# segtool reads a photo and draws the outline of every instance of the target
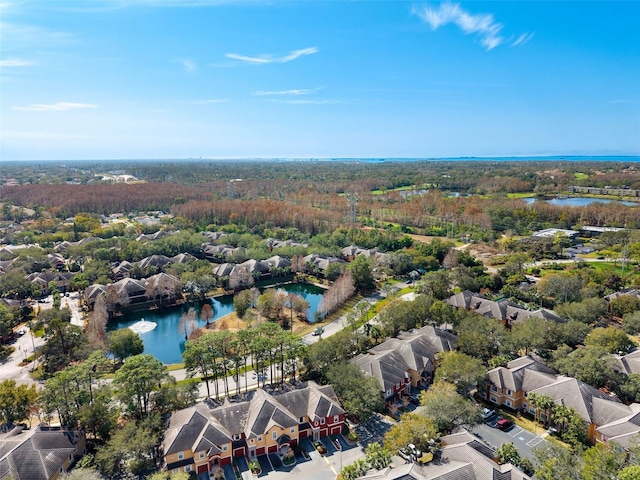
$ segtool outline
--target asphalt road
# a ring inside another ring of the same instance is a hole
[[[42,338],[32,337],[30,330],[27,326],[21,325],[15,330],[23,329],[27,332],[23,335],[17,336],[15,342],[10,345],[16,349],[7,359],[0,363],[0,381],[13,379],[18,384],[34,384],[35,382],[29,377],[29,373],[34,365],[33,363],[23,366],[19,365],[23,360],[34,353],[34,348],[38,349],[42,346],[44,342]]]
[[[488,444],[496,448],[500,447],[504,443],[512,443],[516,448],[522,457],[526,457],[533,461],[534,457],[533,453],[533,449],[537,447],[541,447],[547,444],[547,441],[539,435],[535,434],[516,425],[509,431],[505,432],[485,424],[474,426],[471,431],[480,437]],[[542,435],[542,428],[540,432]]]

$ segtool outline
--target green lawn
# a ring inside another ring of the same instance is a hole
[[[590,177],[586,174],[581,172],[577,172],[573,174],[576,180],[585,180],[589,178]]]
[[[391,192],[398,191],[402,191],[418,189],[426,189],[430,187],[429,183],[417,186],[417,185],[398,187],[394,189],[374,190],[370,192],[373,195],[382,195]]]
[[[531,192],[521,192],[517,193],[508,193],[507,196],[509,198],[530,198],[535,196],[535,193]]]

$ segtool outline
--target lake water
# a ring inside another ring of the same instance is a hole
[[[561,206],[587,206],[593,203],[615,203],[627,206],[638,206],[640,203],[629,201],[622,201],[610,199],[602,199],[587,197],[569,197],[567,198],[557,198],[549,200],[542,200],[551,204]],[[535,198],[525,198],[525,203],[531,204],[539,200]]]
[[[179,331],[178,326],[182,315],[187,312],[190,307],[194,307],[198,315],[198,323],[200,327],[205,325],[205,321],[200,320],[199,315],[204,301],[196,304],[189,304],[157,310],[135,312],[110,323],[107,330],[115,330],[123,328],[127,328],[143,319],[147,322],[154,322],[158,324],[153,330],[139,334],[144,343],[144,352],[152,355],[165,364],[171,364],[180,363],[185,344],[184,333]],[[296,283],[284,285],[277,287],[289,292],[295,293],[305,298],[309,303],[309,309],[307,315],[308,320],[313,323],[324,289],[313,285]],[[214,321],[234,311],[233,296],[225,296],[208,299],[214,310]]]

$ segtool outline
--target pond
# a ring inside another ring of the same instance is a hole
[[[626,201],[622,201],[611,199],[605,199],[586,197],[570,197],[566,198],[557,198],[545,201],[551,204],[561,206],[587,206],[593,203],[615,203],[627,206],[637,206],[638,202]],[[531,204],[539,200],[535,198],[525,198],[525,203]]]
[[[128,328],[135,324],[142,327],[143,333],[139,333],[144,343],[144,352],[152,355],[165,364],[173,364],[182,362],[181,356],[185,345],[184,334],[179,331],[178,327],[181,317],[190,307],[194,307],[198,315],[198,325],[203,326],[206,322],[200,320],[199,314],[205,302],[200,302],[196,304],[189,304],[157,310],[133,312],[110,323],[107,330],[115,330],[123,328]],[[313,322],[324,290],[314,285],[297,283],[278,286],[277,288],[303,296],[309,302],[308,319]],[[232,295],[207,299],[214,310],[214,321],[234,311],[233,299]],[[153,326],[152,322],[157,325],[151,330],[143,327]]]

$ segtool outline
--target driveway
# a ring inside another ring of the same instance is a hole
[[[23,384],[30,385],[36,383],[29,377],[29,373],[34,367],[34,362],[24,366],[19,365],[25,358],[34,354],[34,347],[36,351],[44,344],[44,340],[40,337],[33,337],[27,326],[22,326],[26,331],[25,335],[17,336],[13,343],[8,345],[15,348],[15,351],[6,359],[0,363],[0,381],[14,379],[18,385]]]
[[[273,471],[273,468],[271,464],[267,455],[260,455],[256,457],[256,458],[260,464],[262,471],[262,472],[259,476],[261,477],[267,475],[268,473]]]
[[[354,428],[359,438],[359,442],[362,446],[364,448],[370,444],[376,442],[382,444],[385,433],[390,430],[392,423],[378,414],[374,414],[370,418],[358,425],[354,426]]]

